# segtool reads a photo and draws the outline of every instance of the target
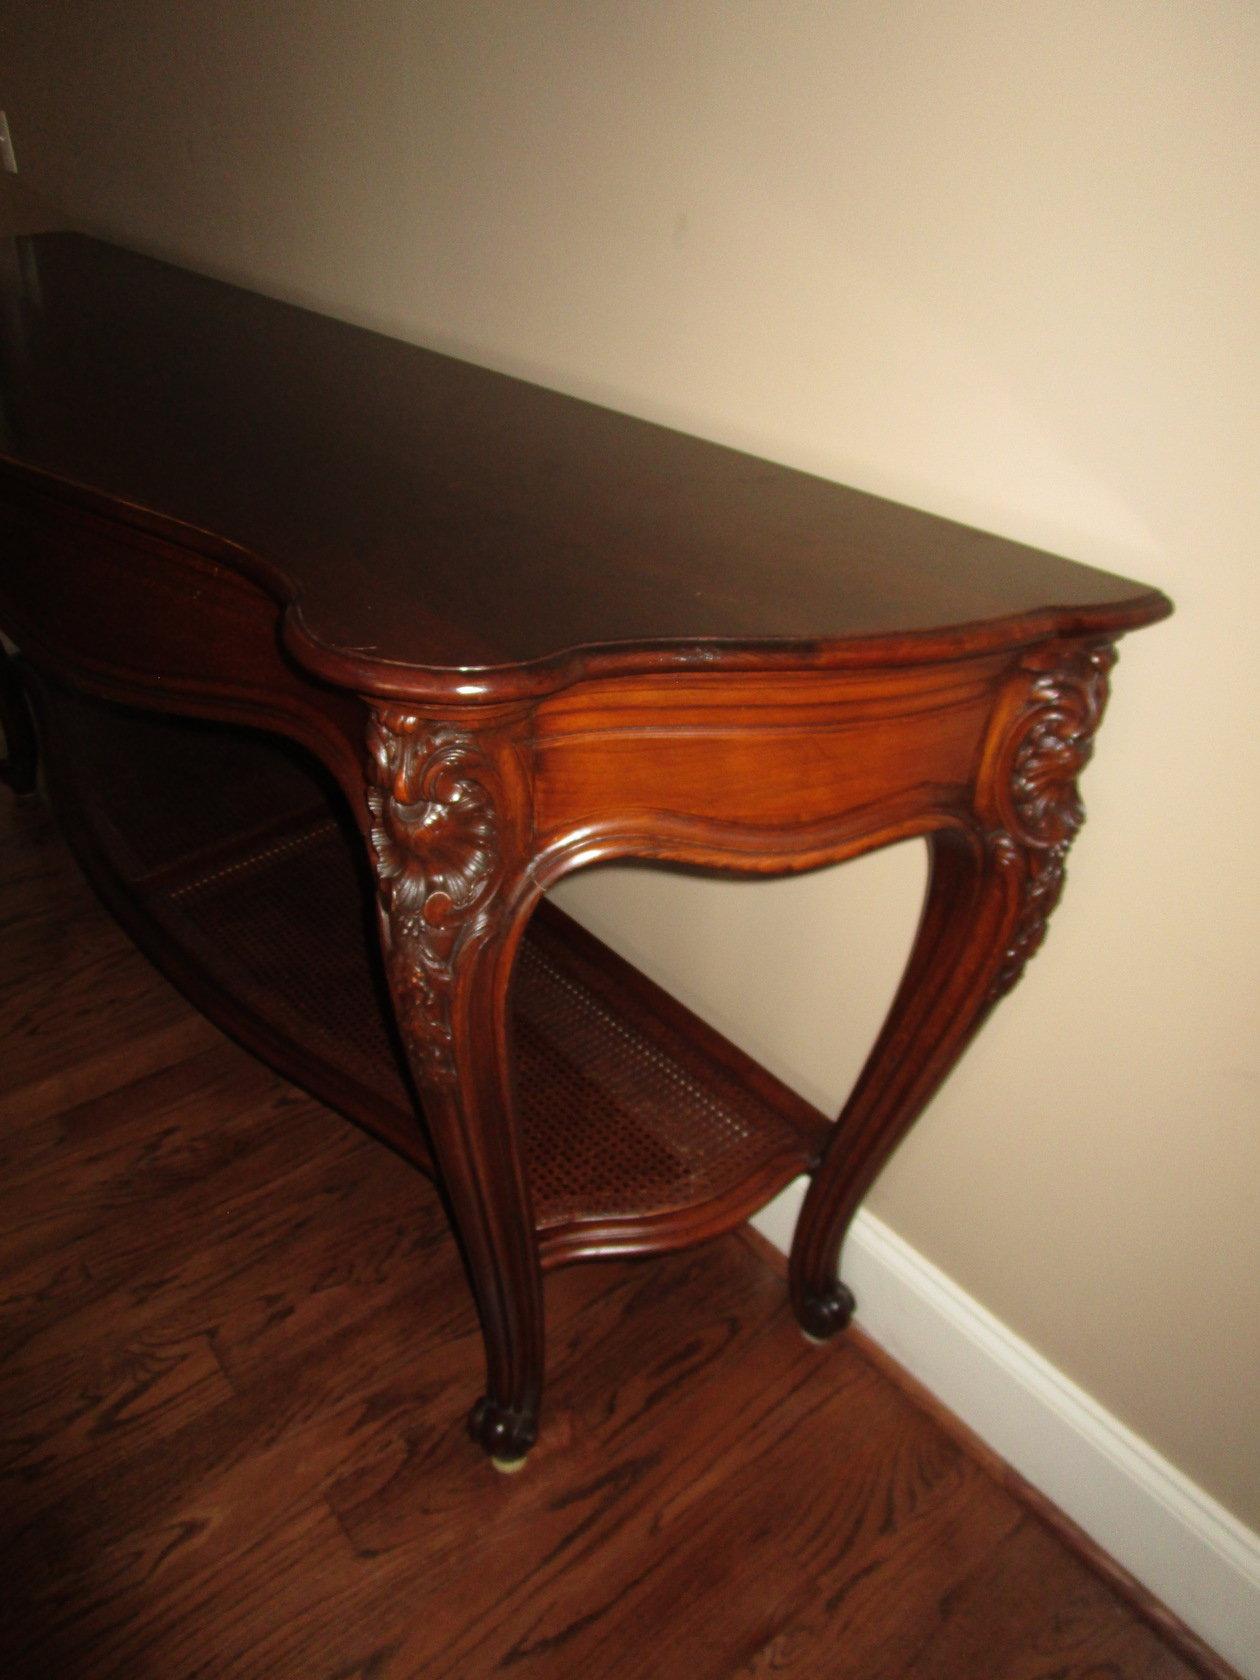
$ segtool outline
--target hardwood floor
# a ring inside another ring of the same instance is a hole
[[[96,907],[41,806],[0,799],[0,1671],[7,1680],[376,1680],[577,1677],[861,1676],[863,1680],[1170,1680],[1221,1670],[1178,1654],[851,1339],[820,1351],[795,1332],[780,1277],[739,1237],[650,1263],[579,1267],[549,1279],[549,1398],[543,1439],[520,1476],[498,1477],[464,1435],[461,1418],[479,1383],[480,1340],[456,1252],[432,1187],[382,1148],[271,1074],[190,1012]]]

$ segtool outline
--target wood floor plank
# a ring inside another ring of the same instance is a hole
[[[1146,1680],[1179,1680],[1185,1670],[1149,1629],[1140,1623],[1032,1517],[1025,1517],[1008,1543],[967,1581],[938,1630],[903,1671],[906,1680],[938,1680],[942,1676],[997,1672],[1006,1680],[1103,1680],[1113,1675],[1141,1675]]]
[[[300,1169],[315,1153],[349,1148],[344,1133],[329,1126],[329,1118],[302,1094],[260,1074],[238,1051],[225,1063],[216,1052],[208,1084],[200,1061],[193,1076],[187,1062],[158,1080],[159,1107],[142,1102],[137,1113],[132,1086],[73,1116],[74,1142],[54,1158],[13,1174],[4,1212],[5,1246],[11,1273],[28,1264],[39,1267],[47,1254],[86,1256],[95,1273],[133,1272],[143,1253],[166,1246],[181,1220],[210,1224],[233,1208],[268,1199],[277,1179]]]
[[[786,1539],[799,1585],[784,1605],[775,1632],[732,1671],[742,1676],[835,1674],[894,1680],[949,1613],[950,1603],[980,1562],[999,1552],[1022,1521],[1019,1509],[977,1466],[925,1421],[889,1406],[889,1395],[881,1389],[882,1425],[874,1452],[855,1451],[844,1459],[841,1488],[821,1494],[825,1478],[799,1480],[792,1532]]]
[[[212,1043],[217,1034],[207,1021],[190,1011],[174,991],[94,906],[76,914],[51,916],[22,940],[11,933],[0,948],[0,1042],[5,1046],[0,1071],[0,1118],[7,1121],[49,1114],[115,1088],[152,1069],[163,1067]],[[26,960],[37,950],[40,960]]]
[[[68,1534],[54,1524],[41,1530],[22,1558],[43,1559],[43,1567],[26,1575],[24,1605],[31,1623],[56,1627],[58,1655],[69,1673],[99,1676],[234,1674],[237,1666],[217,1666],[220,1655],[253,1641],[269,1617],[305,1600],[316,1590],[308,1569],[322,1574],[336,1554],[349,1554],[334,1520],[317,1494],[323,1458],[335,1445],[322,1430],[281,1450],[240,1461],[229,1475],[198,1488],[176,1521],[150,1523],[122,1538],[100,1542],[78,1530]],[[26,1659],[35,1674],[37,1649]]]
[[[208,1257],[206,1249],[189,1249],[173,1267],[170,1258],[94,1297],[27,1338],[10,1364],[11,1377],[22,1385],[27,1411],[49,1417],[68,1408],[77,1416],[92,1395],[105,1407],[109,1387],[91,1373],[103,1362],[111,1368],[124,1355],[143,1366],[152,1350],[204,1345],[227,1394],[241,1387],[245,1356],[259,1366],[269,1360],[269,1337],[281,1337],[288,1347],[307,1345],[330,1333],[338,1320],[377,1310],[386,1292],[396,1293],[405,1257],[417,1259],[436,1236],[444,1238],[434,1209],[426,1226],[413,1217],[413,1196],[397,1193],[393,1209],[383,1198],[355,1224],[330,1227],[326,1210],[345,1194],[350,1163],[337,1158],[312,1165],[286,1179],[279,1203],[256,1204],[256,1217]],[[72,1483],[77,1468],[49,1456],[46,1442],[41,1479]],[[114,1443],[94,1438],[93,1477],[100,1477],[117,1456]],[[0,1496],[10,1471],[4,1451],[10,1423],[0,1423]],[[10,1498],[10,1509],[29,1509],[35,1475],[24,1469],[25,1496]]]

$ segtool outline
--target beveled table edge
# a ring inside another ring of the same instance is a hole
[[[222,534],[0,453],[0,477],[40,496],[71,505],[227,566],[264,589],[280,609],[280,636],[286,650],[299,666],[322,682],[367,696],[419,704],[469,706],[541,699],[585,680],[677,672],[737,673],[893,668],[962,659],[1003,650],[1016,651],[1054,638],[1114,637],[1169,617],[1174,605],[1161,591],[1135,584],[1135,593],[1107,602],[1075,607],[1049,603],[1026,612],[978,622],[847,638],[785,639],[679,638],[590,643],[560,649],[539,659],[499,665],[457,667],[385,660],[318,640],[304,620],[300,594],[281,565]]]

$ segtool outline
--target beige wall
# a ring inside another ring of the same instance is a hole
[[[1178,617],[1128,643],[1087,794],[1092,812],[1048,946],[876,1189],[871,1202],[897,1230],[1244,1519],[1260,1528],[1260,1293],[1256,839],[1260,823],[1256,744],[1258,273],[1257,8],[1246,0],[986,0],[318,0],[261,7],[252,0],[7,0],[0,83],[23,173],[94,229],[332,311],[1161,584],[1179,601]],[[567,902],[817,1100],[837,1105],[888,994],[912,928],[923,874],[919,852],[905,847],[841,871],[774,885],[703,883],[622,870],[572,884]]]

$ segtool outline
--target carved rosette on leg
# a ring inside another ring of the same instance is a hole
[[[1074,651],[1066,663],[1032,676],[1013,725],[1009,723],[1000,751],[994,786],[999,826],[989,835],[993,854],[1001,870],[1021,872],[1020,902],[1015,925],[989,992],[989,1003],[996,1002],[1017,984],[1026,965],[1044,941],[1049,918],[1063,893],[1067,853],[1085,818],[1076,780],[1092,757],[1094,738],[1106,705],[1109,674],[1117,657],[1113,646],[1103,645]]]
[[[461,948],[483,931],[501,859],[492,765],[471,736],[455,727],[433,726],[402,708],[385,708],[373,717],[368,736],[376,782],[367,792],[379,890],[382,938],[391,986],[404,1037],[422,1083],[451,1083],[455,1077],[451,1014],[454,968]]]

